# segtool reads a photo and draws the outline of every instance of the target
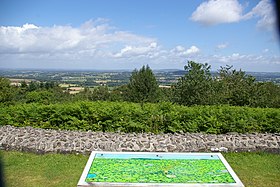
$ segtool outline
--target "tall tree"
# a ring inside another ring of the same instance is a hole
[[[219,73],[219,80],[222,95],[219,96],[224,99],[223,103],[238,106],[250,105],[250,100],[252,99],[252,95],[254,91],[255,79],[255,77],[246,74],[244,71],[240,70],[238,71],[234,69],[232,69],[232,66],[228,66],[224,67],[220,67],[222,68],[218,71]]]
[[[210,71],[211,66],[206,63],[205,64],[197,63],[193,61],[188,61],[188,64],[184,67],[187,72],[184,77],[181,77],[178,81],[174,88],[175,88],[174,93],[174,99],[177,103],[185,105],[194,105],[213,104],[212,97],[212,91],[213,93],[212,84],[212,77]]]
[[[133,71],[128,84],[128,97],[130,101],[135,102],[157,102],[158,100],[158,93],[159,87],[153,72],[148,65],[142,67],[139,71],[136,69]]]
[[[251,95],[252,95],[250,99],[250,106],[255,107],[263,107],[280,108],[280,85],[275,84],[272,82],[257,82],[256,84],[255,82],[254,88]]]

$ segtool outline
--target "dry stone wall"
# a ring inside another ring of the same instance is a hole
[[[165,152],[200,152],[223,151],[261,151],[272,152],[280,154],[280,133],[260,133],[246,134],[230,133],[218,135],[211,134],[195,133],[171,134],[140,134],[132,133],[128,134],[122,133],[112,133],[92,132],[53,130],[40,129],[29,127],[24,127],[2,126],[0,129],[0,149],[7,150],[14,150],[41,153],[46,153],[50,152],[55,153],[78,153],[87,154],[93,151],[120,151]]]

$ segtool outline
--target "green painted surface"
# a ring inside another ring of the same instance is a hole
[[[166,160],[162,159],[129,159],[107,158],[95,158],[92,164],[89,172],[86,179],[86,182],[108,182],[141,183],[236,183],[222,162],[218,159],[213,160],[201,159],[170,159]]]

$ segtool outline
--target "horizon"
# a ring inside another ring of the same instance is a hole
[[[38,69],[26,68],[28,69],[20,68],[0,68],[0,71],[28,71],[33,72],[40,71],[59,72],[69,71],[70,72],[131,72],[135,70],[135,69],[140,70],[136,68],[134,69],[45,69]],[[152,69],[153,72],[157,72],[164,71],[169,72],[182,71],[186,71],[188,70],[180,69]],[[245,71],[241,69],[242,72],[249,73],[279,73],[280,75],[280,72],[278,71]],[[217,70],[210,70],[210,73],[216,73],[218,72],[218,68]],[[239,69],[235,69],[238,71],[241,70]]]
[[[23,1],[15,0],[1,0],[0,5],[0,69],[39,69],[72,70],[131,70],[138,69],[147,64],[154,70],[165,69],[175,69],[182,70],[189,60],[199,63],[208,63],[215,72],[222,66],[231,65],[237,70],[241,69],[246,72],[280,72],[280,52],[279,37],[276,28],[276,17],[273,0],[210,0],[206,1],[200,0],[187,1],[175,0],[160,1],[160,0],[132,2],[128,0],[116,1],[109,1],[85,0],[81,1],[65,0],[58,1],[54,0],[45,1],[27,0]]]

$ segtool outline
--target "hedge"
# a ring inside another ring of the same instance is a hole
[[[89,130],[93,131],[114,132],[138,132],[164,133],[187,132],[201,132],[217,134],[232,132],[244,133],[261,132],[269,132],[271,133],[280,132],[280,109],[268,108],[255,108],[245,107],[223,106],[199,106],[189,107],[177,105],[170,103],[160,103],[154,104],[148,103],[142,104],[123,102],[75,102],[73,103],[53,104],[47,105],[36,103],[24,104],[20,104],[12,106],[2,106],[0,109],[0,125],[10,125],[19,127],[30,126],[37,128],[52,129],[79,130],[85,131]]]

